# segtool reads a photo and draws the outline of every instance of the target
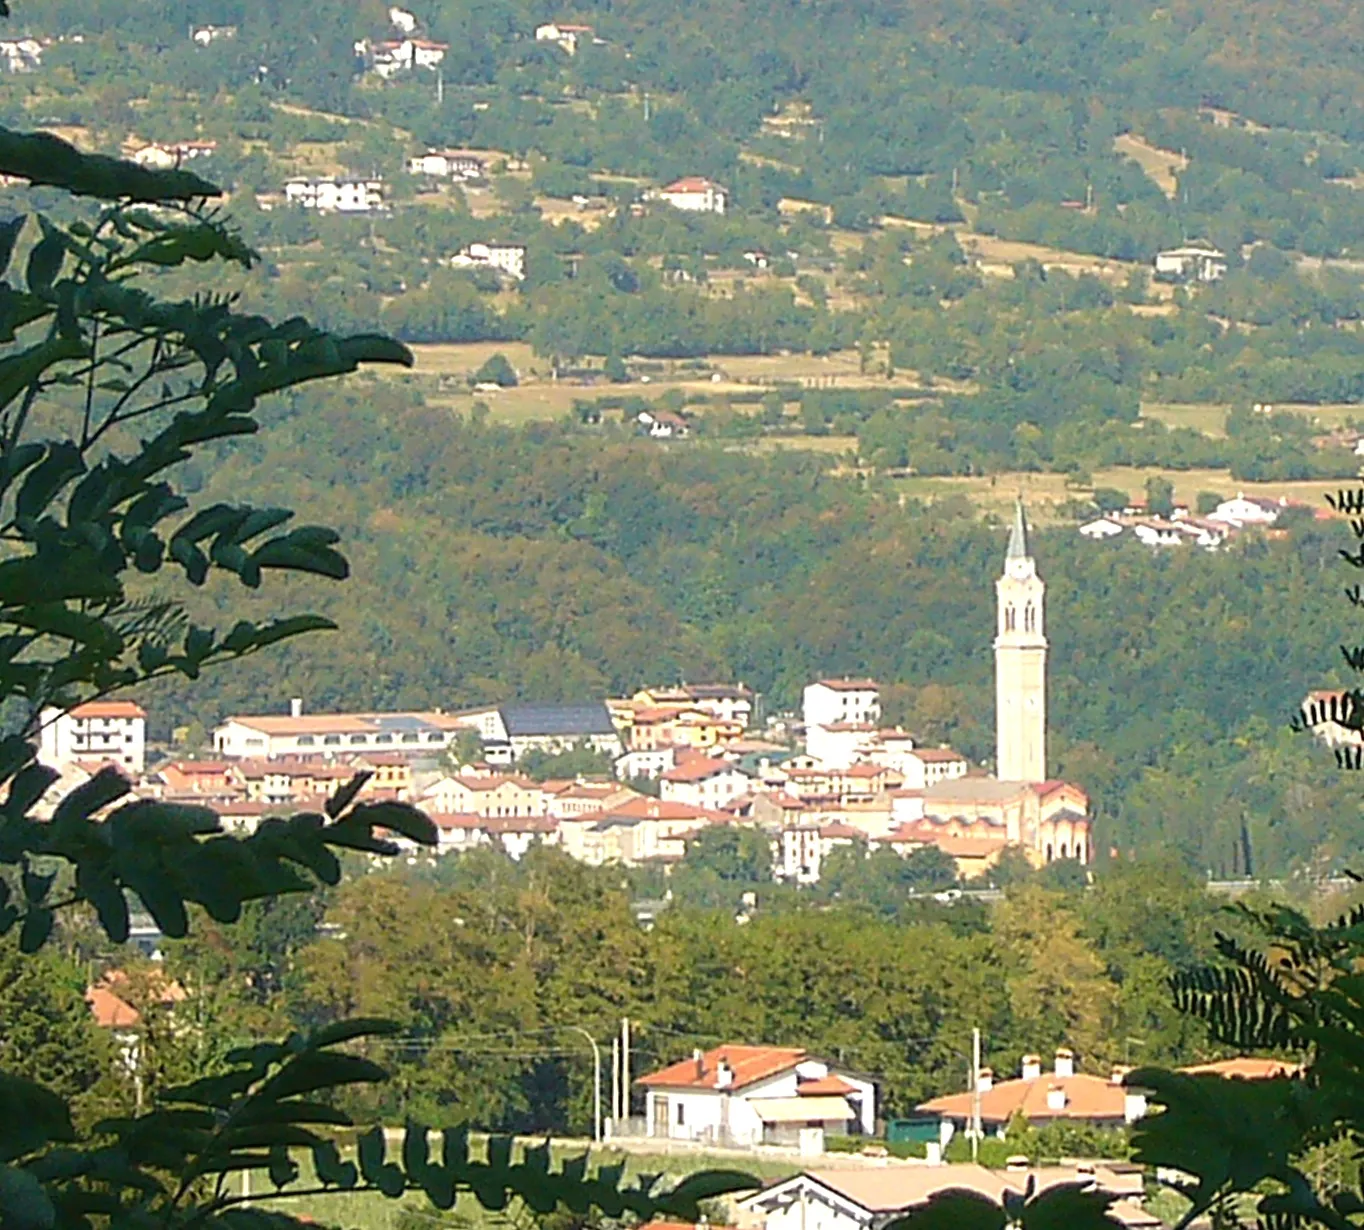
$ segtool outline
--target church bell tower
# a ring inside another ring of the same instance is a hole
[[[1016,506],[1003,573],[997,582],[997,635],[994,642],[996,665],[996,778],[1001,781],[1037,783],[1046,780],[1046,669],[1048,644],[1044,634],[1044,583],[1037,574],[1035,562],[1030,553],[1024,509],[1021,497]]]

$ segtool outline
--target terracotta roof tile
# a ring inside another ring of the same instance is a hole
[[[716,1089],[719,1063],[723,1059],[735,1073],[730,1089],[739,1089],[791,1069],[807,1057],[803,1048],[725,1045],[705,1052],[700,1059],[688,1058],[640,1078],[639,1084],[649,1087]]]

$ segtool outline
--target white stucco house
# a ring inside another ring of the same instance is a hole
[[[661,799],[714,810],[723,809],[735,799],[749,792],[753,785],[752,779],[731,762],[706,758],[689,761],[663,772],[659,778]]]
[[[646,1131],[650,1137],[704,1142],[742,1148],[765,1144],[799,1145],[803,1152],[822,1152],[825,1133],[874,1135],[876,1123],[876,1090],[870,1079],[839,1069],[799,1048],[726,1045],[687,1058],[646,1076],[638,1082],[646,1091]]]
[[[726,213],[727,193],[721,186],[704,177],[692,176],[679,179],[659,190],[658,197],[673,207],[682,211],[722,214]]]
[[[105,700],[87,702],[65,712],[55,708],[45,709],[41,716],[42,725],[39,738],[39,759],[49,767],[60,768],[75,761],[112,762],[135,773],[141,773],[145,767],[146,741],[146,713],[138,704],[128,701]]]
[[[1228,266],[1226,254],[1220,250],[1209,246],[1188,245],[1158,252],[1154,262],[1156,276],[1174,280],[1195,280],[1206,283],[1219,280],[1226,274]]]
[[[1236,526],[1255,525],[1263,526],[1275,523],[1288,504],[1287,498],[1274,499],[1262,497],[1246,496],[1239,491],[1235,498],[1223,501],[1208,516],[1208,520]]]

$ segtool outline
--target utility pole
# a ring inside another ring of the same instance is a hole
[[[593,1036],[583,1027],[569,1025],[561,1028],[580,1034],[586,1039],[592,1049],[594,1068],[594,1095],[593,1099],[594,1109],[594,1120],[593,1139],[596,1144],[602,1141],[602,1098],[600,1050]]]
[[[612,1081],[613,1085],[612,1106],[613,1120],[618,1122],[623,1116],[622,1108],[624,1101],[621,1090],[621,1046],[619,1037],[612,1037]]]
[[[979,1028],[973,1028],[972,1038],[971,1088],[972,1098],[971,1151],[972,1161],[977,1162],[981,1130],[981,1104],[980,1083],[981,1037]]]
[[[628,1016],[622,1018],[621,1029],[621,1097],[622,1119],[628,1120],[630,1115],[630,1024]]]
[[[437,83],[436,98],[438,105],[443,104],[444,99],[443,72],[439,67],[437,70]]]

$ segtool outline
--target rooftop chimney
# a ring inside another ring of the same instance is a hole
[[[298,718],[302,716],[303,712],[303,702],[302,698],[296,697],[290,699],[290,716],[293,718]]]
[[[1047,1092],[1047,1110],[1052,1111],[1059,1111],[1064,1109],[1067,1103],[1065,1090],[1059,1086],[1050,1086]]]
[[[1025,1080],[1034,1080],[1041,1076],[1041,1059],[1039,1055],[1033,1054],[1027,1054],[1022,1057],[1021,1070],[1021,1077]]]
[[[1125,1078],[1133,1069],[1130,1065],[1114,1065],[1111,1072],[1110,1081],[1112,1085],[1121,1086]]]
[[[993,1086],[993,1070],[989,1067],[983,1067],[979,1069],[977,1079],[977,1092],[982,1093],[989,1092]]]
[[[705,1071],[703,1053],[699,1048],[695,1048],[693,1052],[693,1058],[695,1066],[695,1071],[696,1079],[700,1080],[704,1077]]]
[[[1054,1063],[1054,1074],[1058,1079],[1075,1076],[1074,1052],[1068,1048],[1063,1047],[1056,1049]]]
[[[716,1087],[720,1089],[727,1089],[733,1084],[734,1072],[726,1059],[722,1056],[718,1061],[716,1075]]]

